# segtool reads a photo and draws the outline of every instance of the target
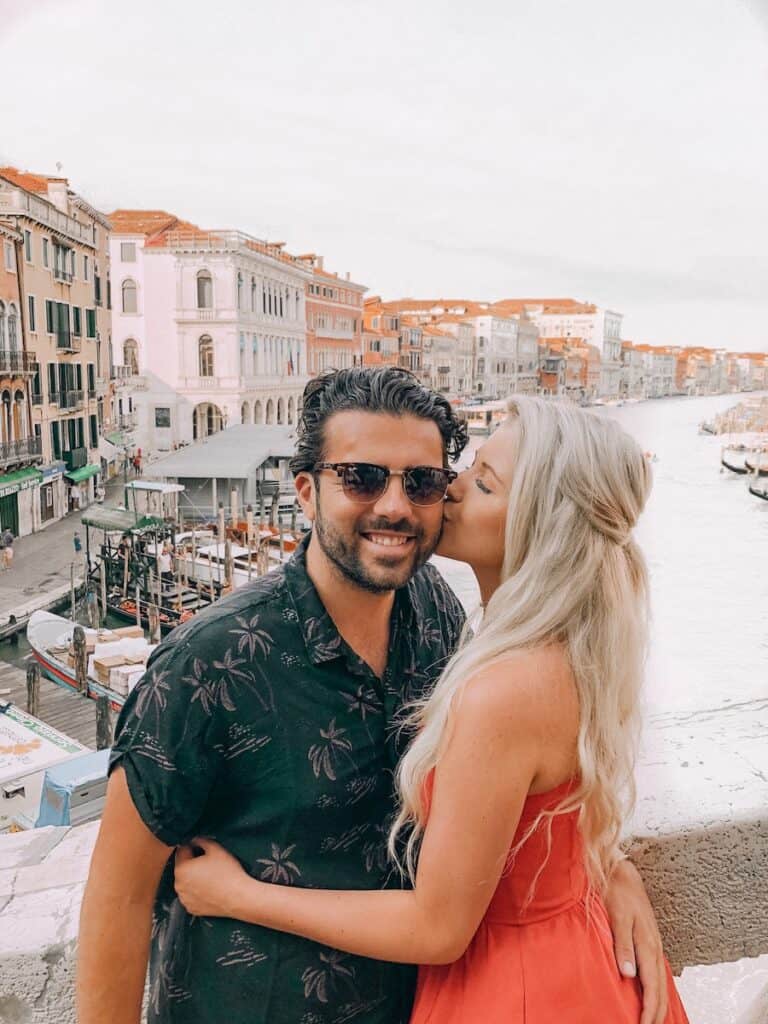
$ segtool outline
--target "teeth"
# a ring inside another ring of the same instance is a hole
[[[401,546],[407,543],[409,538],[405,536],[396,537],[387,535],[369,534],[368,537],[372,542],[385,546]]]

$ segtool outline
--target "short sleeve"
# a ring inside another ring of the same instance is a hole
[[[216,729],[217,706],[214,689],[209,682],[206,662],[187,641],[170,638],[153,652],[144,675],[127,699],[119,717],[109,765],[110,772],[118,766],[124,768],[131,797],[144,823],[161,842],[173,846],[186,842],[195,835],[218,771],[220,756],[212,744]]]

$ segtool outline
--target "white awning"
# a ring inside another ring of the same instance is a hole
[[[100,457],[104,458],[107,463],[115,462],[120,454],[120,450],[103,436],[99,438],[99,444],[98,448]]]

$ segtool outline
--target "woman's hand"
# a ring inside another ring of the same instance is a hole
[[[237,910],[245,884],[253,881],[236,858],[215,841],[203,838],[195,838],[191,844],[177,848],[175,860],[175,889],[180,900],[189,913],[196,916],[238,917]],[[195,854],[202,849],[203,855]]]
[[[639,977],[643,990],[643,1007],[641,1024],[663,1024],[668,1009],[667,974],[660,933],[656,919],[639,873],[629,860],[622,860],[616,866],[610,879],[605,902],[613,933],[615,955],[620,972],[626,977]]]

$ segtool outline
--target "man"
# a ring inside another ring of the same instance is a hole
[[[384,841],[393,805],[392,772],[405,741],[395,727],[404,702],[427,692],[457,642],[464,617],[458,602],[434,568],[425,564],[440,538],[443,499],[452,476],[445,466],[466,444],[466,432],[445,399],[425,389],[405,370],[354,368],[317,378],[305,390],[296,454],[292,462],[299,499],[314,528],[290,564],[263,577],[175,631],[151,658],[146,675],[127,702],[118,726],[106,806],[83,906],[78,987],[80,1024],[137,1024],[148,951],[151,944],[150,1021],[177,1024],[321,1024],[360,1021],[366,1024],[407,1024],[413,992],[414,969],[347,955],[292,936],[226,919],[191,918],[174,896],[171,857],[174,847],[201,833],[221,841],[257,878],[308,887],[373,889],[393,884]],[[642,891],[631,876],[614,884],[620,910],[618,961],[633,960],[632,927],[651,935],[639,948],[652,980],[658,941]]]

